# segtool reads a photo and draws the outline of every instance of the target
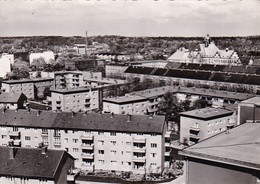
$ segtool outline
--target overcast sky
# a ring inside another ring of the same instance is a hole
[[[260,35],[260,0],[225,0],[210,0],[206,1],[178,0],[159,0],[155,1],[149,0],[118,0],[114,1],[110,0],[75,0],[71,1],[55,0],[16,0],[0,1],[0,36],[24,36],[47,35],[74,36],[83,36],[88,29],[88,35],[111,35],[134,36],[204,36],[208,33],[212,36],[237,36]]]

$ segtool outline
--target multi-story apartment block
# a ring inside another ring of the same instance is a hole
[[[49,88],[53,85],[53,79],[51,78],[35,78],[33,79],[28,79],[12,80],[8,80],[2,81],[2,91],[7,92],[22,93],[29,99],[33,99],[37,96],[38,97],[42,97],[43,95],[43,93],[46,87],[50,87]]]
[[[10,93],[2,92],[0,95],[0,108],[5,107],[3,108],[12,109],[21,109],[26,107],[24,107],[24,103],[25,103],[27,99],[25,95],[22,93]]]
[[[127,96],[122,96],[118,97],[103,99],[103,111],[106,112],[120,114],[138,114],[142,115],[147,114],[147,99],[143,97],[139,96],[129,95],[125,95]]]
[[[211,183],[232,184],[255,184],[259,183],[260,173],[259,175],[260,156],[260,152],[258,144],[260,140],[259,135],[260,127],[260,123],[246,123],[230,130],[229,134],[222,133],[191,146],[181,151],[180,154],[184,157],[186,162],[184,172],[185,170],[184,176],[185,180],[184,183],[189,184],[207,184]]]
[[[202,109],[198,109],[190,111],[180,113],[180,141],[181,143],[192,144],[196,143],[207,138],[215,135],[221,132],[225,131],[234,126],[236,126],[236,113],[232,111],[224,109],[209,108],[206,108]]]
[[[14,56],[13,54],[9,54],[3,53],[1,54],[0,55],[0,77],[5,77],[7,73],[7,72],[11,72],[11,64],[13,64],[14,60]]]
[[[19,93],[23,93],[28,99],[33,99],[35,96],[34,85],[32,80],[30,79],[22,79],[20,80],[10,80],[2,81],[2,91],[7,92]]]
[[[57,113],[50,111],[33,111],[19,110],[17,111],[5,109],[0,115],[0,134],[2,138],[0,141],[0,145],[6,146],[11,140],[15,146],[26,147],[36,147],[42,142],[51,149],[66,150],[76,159],[75,166],[83,170],[92,171],[97,171],[101,170],[115,172],[130,171],[137,174],[152,173],[161,173],[164,168],[164,160],[165,148],[164,139],[167,126],[163,116],[138,116],[109,114],[85,113],[69,113],[63,112]]]
[[[51,90],[52,104],[52,110],[60,110],[65,112],[69,112],[74,111],[74,112],[83,111],[87,111],[97,109],[99,109],[100,93],[99,89],[95,88],[79,88],[75,89],[67,89],[55,90]]]
[[[6,147],[0,146],[0,166],[0,183],[5,184],[63,184],[67,184],[74,181],[75,174],[73,176],[74,162],[74,158],[69,154],[65,151],[59,150],[52,150],[44,148],[28,148]]]

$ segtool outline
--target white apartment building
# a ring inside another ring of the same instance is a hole
[[[104,114],[90,113],[86,114],[82,113],[56,113],[49,111],[31,111],[21,110],[17,111],[11,110],[5,110],[0,115],[0,135],[3,139],[0,139],[0,145],[6,146],[11,140],[15,146],[26,147],[36,147],[42,142],[51,149],[66,150],[75,158],[75,166],[83,170],[92,171],[97,171],[101,170],[114,172],[131,171],[136,174],[153,173],[159,173],[163,171],[164,167],[164,162],[165,146],[164,139],[166,130],[165,119],[163,116],[136,116],[124,115]]]
[[[210,137],[215,135],[221,132],[225,131],[229,128],[236,126],[235,121],[236,123],[237,116],[235,112],[229,110],[216,108],[205,108],[203,109],[198,109],[190,111],[180,113],[180,142],[182,143],[193,144]]]
[[[76,89],[67,89],[55,90],[51,90],[52,106],[52,110],[60,110],[64,112],[70,112],[72,111],[77,112],[81,111],[83,112],[99,108],[99,100],[100,95],[99,93],[100,91],[96,88],[78,88]]]
[[[0,54],[0,77],[5,77],[8,72],[11,72],[11,64],[15,63],[14,62],[14,56],[13,54],[9,54],[4,53]]]
[[[51,51],[45,51],[41,53],[30,53],[29,58],[30,65],[31,65],[34,59],[38,59],[42,57],[43,59],[44,57],[44,59],[47,64],[51,62],[49,61],[54,61],[55,59],[54,53]]]

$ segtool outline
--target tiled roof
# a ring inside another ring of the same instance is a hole
[[[22,93],[12,93],[2,92],[0,95],[0,103],[17,103],[20,98],[23,97],[25,100],[26,98],[26,96]]]
[[[181,151],[180,154],[189,157],[196,158],[218,162],[233,165],[238,165],[244,167],[260,170],[260,147],[259,149],[260,139],[259,135],[260,127],[260,123],[246,123],[230,130],[230,133],[227,134],[224,132],[217,135],[208,139],[202,141]]]
[[[0,176],[11,176],[31,178],[39,178],[54,179],[57,173],[57,169],[60,164],[64,164],[61,161],[64,156],[68,156],[72,158],[69,154],[64,151],[60,150],[46,150],[46,154],[42,154],[42,150],[39,148],[14,148],[14,158],[10,160],[10,152],[12,148],[0,146]]]
[[[104,114],[90,113],[86,114],[80,113],[76,113],[72,116],[73,113],[67,112],[62,112],[58,113],[50,111],[42,111],[38,117],[36,111],[31,110],[28,114],[27,110],[20,110],[16,112],[13,110],[6,110],[6,113],[0,113],[0,125],[7,126],[30,127],[46,128],[65,129],[70,129],[104,131],[129,132],[157,133],[162,133],[163,131],[165,120],[164,116],[155,116],[151,117],[147,115],[133,115],[130,122],[127,121],[128,115],[114,114],[111,119],[111,114]]]

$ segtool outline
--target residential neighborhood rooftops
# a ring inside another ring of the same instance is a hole
[[[46,128],[61,129],[68,129],[102,131],[132,132],[155,133],[162,133],[164,128],[165,120],[165,116],[155,116],[151,117],[147,115],[135,115],[107,114],[89,113],[85,114],[83,113],[63,112],[41,111],[35,111],[19,110],[17,111],[5,109],[4,113],[0,113],[0,125],[5,126],[30,127]]]
[[[108,98],[103,99],[103,102],[107,102],[119,104],[129,103],[130,102],[132,103],[137,102],[146,101],[146,98],[140,96],[130,95],[127,95],[125,96],[116,97]]]
[[[52,89],[51,92],[53,92],[63,94],[77,93],[86,92],[93,90],[95,90],[99,87],[91,88],[85,88],[79,87],[81,88],[73,88],[57,89]]]
[[[224,132],[217,135],[208,139],[202,141],[181,151],[180,154],[189,157],[199,158],[200,159],[214,161],[234,165],[246,167],[255,169],[260,170],[260,139],[259,135],[260,127],[260,123],[245,123],[235,128],[231,129],[229,135]],[[249,150],[251,151],[244,151]]]
[[[62,162],[63,157],[66,156],[73,157],[64,151],[60,150],[46,150],[46,154],[42,154],[42,149],[38,148],[16,148],[6,147],[0,146],[0,176],[11,176],[31,178],[39,178],[54,179],[57,174],[59,174],[57,169],[60,164],[64,164]],[[13,154],[13,158],[10,157],[10,154]],[[9,152],[13,151],[13,153]]]
[[[217,108],[204,108],[202,109],[198,109],[190,111],[180,113],[180,115],[184,117],[188,117],[197,119],[206,120],[218,118],[230,115],[234,114],[232,113],[234,112],[229,110]]]

